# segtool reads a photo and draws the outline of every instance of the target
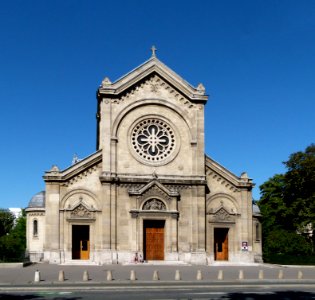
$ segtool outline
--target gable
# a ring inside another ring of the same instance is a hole
[[[182,94],[188,99],[193,102],[206,102],[209,97],[205,94],[205,90],[202,84],[199,84],[197,88],[195,88],[173,71],[160,61],[154,56],[144,63],[130,72],[125,75],[113,83],[107,78],[104,79],[101,86],[98,91],[98,98],[103,98],[107,96],[109,98],[116,98],[121,97],[122,94],[129,90],[138,83],[143,82],[148,78],[152,77],[152,75],[157,75],[161,78],[176,90]]]
[[[88,176],[88,175],[98,171],[100,164],[102,161],[102,151],[98,151],[91,155],[76,163],[64,170],[59,170],[58,166],[53,166],[51,170],[47,171],[43,177],[46,182],[62,182],[67,186],[79,181],[83,178]]]
[[[245,172],[239,177],[234,174],[215,161],[210,158],[211,157],[206,156],[206,175],[208,184],[211,192],[211,181],[217,185],[221,185],[223,190],[228,190],[233,192],[237,192],[242,189],[251,190],[254,186],[253,180],[249,178]]]

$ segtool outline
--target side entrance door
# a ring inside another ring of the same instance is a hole
[[[72,259],[76,259],[87,260],[89,259],[90,248],[89,237],[89,225],[72,225]]]
[[[165,221],[163,220],[144,220],[144,259],[147,260],[164,260],[164,229]]]
[[[214,252],[215,260],[228,260],[228,228],[214,228]]]

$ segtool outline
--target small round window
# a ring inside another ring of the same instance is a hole
[[[131,135],[131,144],[134,151],[138,157],[150,163],[157,164],[166,160],[171,157],[175,150],[176,146],[176,142],[175,133],[171,126],[166,122],[160,119],[151,118],[149,119],[145,119],[136,124],[132,130]]]

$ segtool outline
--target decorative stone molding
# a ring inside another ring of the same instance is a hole
[[[31,212],[26,214],[29,216],[45,216],[45,212]]]
[[[127,183],[120,184],[120,187],[127,188],[129,194],[135,193],[136,192],[141,189],[146,185],[144,184],[134,184],[128,183]]]
[[[75,220],[82,220],[95,221],[96,217],[95,215],[95,211],[93,208],[89,209],[82,203],[81,203],[73,209],[68,209],[67,212],[67,219],[68,221]]]
[[[179,212],[171,212],[171,218],[174,219],[178,220],[179,216]]]
[[[223,208],[222,207],[219,211],[218,210],[214,216],[214,220],[217,222],[222,222],[229,221],[227,222],[231,221],[231,215]]]
[[[207,177],[212,177],[212,179],[214,179],[221,183],[221,185],[223,185],[228,189],[233,192],[240,192],[240,189],[237,188],[233,185],[218,174],[211,170],[212,169],[207,169],[206,172]]]
[[[227,211],[226,210],[224,207],[221,207],[215,212],[210,211],[210,212],[206,214],[209,215],[209,223],[235,223],[235,214],[232,214]]]
[[[71,212],[70,213],[71,218],[91,218],[92,216],[92,212],[91,212],[85,208],[81,203],[78,207],[77,207]]]
[[[173,190],[172,191],[159,182],[157,178],[155,178],[152,180],[147,184],[138,189],[137,189],[135,185],[134,187],[128,190],[129,195],[133,196],[131,195],[137,196],[137,199],[142,202],[143,201],[147,199],[158,198],[164,199],[165,200],[170,201],[174,198],[179,197],[179,193],[177,191]]]
[[[171,197],[157,186],[153,186],[148,190],[141,196],[139,196],[139,200],[141,201],[148,198],[152,198],[157,197],[168,200],[169,202],[172,198]]]
[[[189,189],[193,188],[192,187],[192,185],[165,185],[170,191],[179,193],[180,190]]]
[[[68,181],[63,184],[65,185],[63,186],[68,187],[76,183],[85,178],[94,172],[98,171],[98,170],[101,166],[101,164],[98,164],[86,170],[74,177],[73,177]]]
[[[153,75],[143,82],[139,84],[135,87],[129,90],[120,98],[115,98],[111,99],[111,103],[116,104],[120,104],[123,102],[128,102],[140,97],[140,90],[145,90],[146,94],[151,93],[159,96],[161,89],[163,89],[168,92],[168,96],[162,98],[167,98],[168,100],[172,99],[178,103],[186,107],[187,109],[198,108],[198,106],[190,101],[174,88],[160,77],[157,75]],[[197,89],[198,92],[204,93],[199,85],[199,90]]]
[[[173,219],[178,219],[179,217],[179,212],[177,211],[158,210],[141,210],[133,209],[129,211],[130,213],[132,218],[139,218],[137,217],[142,216],[149,217],[147,216],[154,217],[169,217]]]
[[[147,201],[146,201],[143,206],[142,209],[145,210],[166,210],[166,206],[161,200],[155,199],[151,199]]]

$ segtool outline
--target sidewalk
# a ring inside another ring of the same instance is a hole
[[[177,280],[180,274],[180,282],[212,283],[229,282],[239,283],[252,281],[267,282],[296,282],[315,283],[315,267],[278,266],[274,265],[265,264],[251,266],[249,265],[217,265],[212,266],[180,265],[150,265],[144,264],[91,266],[89,265],[80,266],[76,265],[55,265],[42,263],[40,264],[35,264],[22,268],[0,268],[0,288],[6,286],[38,285],[61,284],[65,285],[74,284],[99,284],[107,282],[107,272],[111,271],[113,280],[110,283],[131,283],[130,277],[132,269],[135,273],[137,282],[148,283],[156,283],[157,281],[153,280],[153,275],[154,271],[158,271],[159,277],[159,282],[178,282],[175,278],[176,271],[178,269]],[[58,279],[60,270],[64,271],[65,277],[65,281],[59,283]],[[38,269],[40,273],[40,282],[34,282],[35,273]],[[83,276],[84,270],[88,272],[89,278],[88,282],[83,280]],[[200,269],[202,276],[202,280],[197,280],[197,273]],[[283,270],[283,278],[279,280],[279,271]],[[223,279],[218,279],[218,275],[220,271]],[[263,279],[259,278],[259,273],[263,275]],[[240,271],[244,278],[240,278]]]

